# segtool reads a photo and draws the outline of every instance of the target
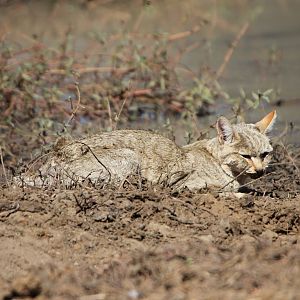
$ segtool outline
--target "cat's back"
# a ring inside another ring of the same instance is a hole
[[[47,161],[43,164],[38,173],[45,178],[61,178],[68,184],[75,180],[69,178],[71,174],[77,178],[88,178],[93,181],[100,179],[107,179],[112,182],[119,182],[123,180],[130,174],[136,174],[140,169],[144,177],[149,178],[153,181],[160,176],[159,171],[165,172],[171,161],[177,160],[182,154],[182,150],[171,140],[163,136],[150,131],[140,130],[116,130],[116,131],[100,133],[83,139],[69,140],[63,138],[59,139],[47,157]],[[29,183],[34,181],[38,185],[45,184],[37,181],[31,175],[23,180]],[[55,180],[47,180],[51,183]]]
[[[126,129],[124,130],[117,130],[110,132],[104,132],[82,140],[84,142],[95,148],[98,147],[112,147],[119,148],[128,147],[147,148],[153,145],[157,146],[160,145],[163,149],[165,144],[166,148],[178,148],[178,146],[171,140],[159,134],[157,134],[151,131],[141,130],[134,130]]]
[[[73,158],[81,153],[82,147],[86,146],[96,154],[100,154],[102,152],[125,149],[129,149],[144,157],[152,157],[157,155],[161,157],[165,157],[182,154],[181,148],[177,146],[175,142],[163,136],[150,131],[142,130],[116,130],[111,132],[104,132],[96,135],[64,144],[61,148],[66,155]]]
[[[140,130],[114,130],[116,131],[102,133],[79,140],[67,141],[60,143],[59,147],[54,147],[54,150],[48,160],[51,165],[64,163],[63,164],[68,166],[72,166],[76,165],[76,169],[84,167],[88,161],[94,161],[98,159],[105,160],[109,166],[114,162],[124,165],[139,165],[142,170],[151,170],[152,173],[159,169],[164,169],[171,165],[179,163],[185,158],[185,152],[171,140],[163,136],[150,131]]]

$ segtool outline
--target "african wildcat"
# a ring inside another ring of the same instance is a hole
[[[124,182],[128,176],[136,174],[155,184],[164,184],[178,190],[185,188],[194,191],[206,188],[222,191],[237,191],[240,185],[244,183],[246,176],[255,177],[261,175],[269,163],[272,147],[266,134],[272,129],[277,113],[273,111],[256,124],[249,124],[241,123],[233,126],[225,117],[221,117],[216,121],[217,137],[209,140],[203,140],[181,147],[177,146],[174,142],[160,135],[148,131],[136,130],[120,130],[104,133],[80,140],[71,142],[56,148],[49,156],[48,160],[39,170],[39,175],[22,178],[24,183],[39,186],[52,184],[58,180],[64,184],[69,185],[79,181],[88,180],[92,182],[101,181],[117,187]]]

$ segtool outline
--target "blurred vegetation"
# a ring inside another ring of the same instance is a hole
[[[100,128],[111,130],[142,118],[150,108],[152,113],[150,119],[154,121],[162,114],[166,117],[166,126],[169,126],[167,116],[173,114],[186,118],[204,115],[213,110],[213,106],[218,99],[223,99],[232,104],[237,112],[245,106],[256,108],[262,99],[268,100],[270,92],[253,94],[250,98],[243,92],[239,98],[230,98],[218,83],[216,72],[205,63],[199,69],[197,74],[183,63],[182,58],[189,52],[204,46],[204,52],[209,43],[207,32],[203,41],[195,43],[190,37],[199,32],[209,24],[216,22],[214,14],[205,14],[197,15],[194,25],[179,32],[139,32],[140,19],[145,11],[151,9],[152,1],[141,1],[139,5],[140,13],[129,31],[122,20],[120,30],[107,32],[100,30],[88,30],[82,35],[83,28],[66,25],[63,29],[54,21],[53,27],[58,26],[59,35],[53,43],[47,43],[39,34],[31,33],[17,32],[17,38],[12,38],[5,30],[0,37],[0,136],[4,159],[8,165],[16,164],[16,158],[22,157],[26,161],[36,156],[35,148],[46,152],[57,137],[77,130],[82,134],[83,124],[96,124]],[[96,5],[112,4],[116,1],[74,1],[83,10],[88,9],[91,14]],[[13,7],[20,4],[20,9],[31,9],[28,1],[1,1],[0,5]],[[60,10],[61,1],[46,1],[51,12]],[[225,57],[222,67],[225,67],[230,57]],[[185,81],[178,73],[185,72]],[[223,21],[222,26],[229,28]],[[228,49],[234,51],[234,46]]]
[[[65,33],[58,45],[51,47],[47,46],[34,35],[25,36],[26,44],[3,37],[0,41],[0,126],[1,146],[4,151],[6,160],[20,154],[20,144],[28,150],[38,148],[42,145],[46,148],[60,135],[75,128],[79,124],[89,122],[99,122],[104,129],[111,129],[116,128],[116,122],[121,123],[136,120],[143,112],[142,107],[146,104],[150,105],[153,111],[181,113],[188,110],[198,113],[205,113],[208,106],[219,95],[219,87],[216,82],[199,77],[194,77],[194,84],[188,88],[180,84],[175,69],[180,61],[180,57],[174,57],[170,50],[170,43],[182,36],[166,34],[150,34],[141,36],[124,32],[119,34],[95,32],[88,32],[89,43],[92,43],[94,52],[99,53],[96,58],[87,51],[81,52],[75,48],[76,32],[70,28]],[[78,99],[77,86],[80,93],[80,105],[76,109],[76,115],[71,116]],[[198,26],[185,34],[188,36],[199,30]]]

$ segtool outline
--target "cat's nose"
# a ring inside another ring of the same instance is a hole
[[[256,172],[256,176],[259,177],[260,177],[264,174],[264,170],[257,170]]]
[[[255,173],[251,173],[250,176],[252,179],[256,179],[260,177],[264,174],[264,171],[262,170],[256,170],[256,172]]]
[[[261,159],[257,157],[253,157],[251,158],[253,166],[256,172],[263,172],[263,165]]]

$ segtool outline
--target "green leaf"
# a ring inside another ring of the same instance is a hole
[[[259,101],[259,97],[258,93],[256,93],[252,92],[252,95],[253,99],[257,101],[258,99]]]
[[[245,99],[246,102],[249,107],[253,107],[254,105],[253,101],[249,99]]]
[[[240,88],[240,94],[243,99],[246,98],[246,94],[243,88]]]
[[[270,100],[268,96],[263,95],[262,98],[264,100],[269,103],[270,103]]]
[[[191,96],[186,96],[185,99],[186,101],[191,102],[195,99]]]
[[[91,99],[92,99],[98,102],[102,99],[101,98],[99,95],[94,93],[94,94],[91,95]]]
[[[166,85],[164,77],[161,77],[160,80],[160,87],[163,91],[164,90],[166,89]]]
[[[269,96],[271,93],[272,95],[273,89],[269,89],[264,92],[263,93],[264,96]]]
[[[260,103],[259,99],[259,98],[255,100],[253,104],[253,108],[256,109],[259,105],[259,101]]]
[[[154,80],[151,80],[148,84],[149,89],[150,88],[155,87],[156,83]]]
[[[24,73],[23,72],[22,77],[23,79],[27,81],[31,81],[32,79],[28,74]]]

